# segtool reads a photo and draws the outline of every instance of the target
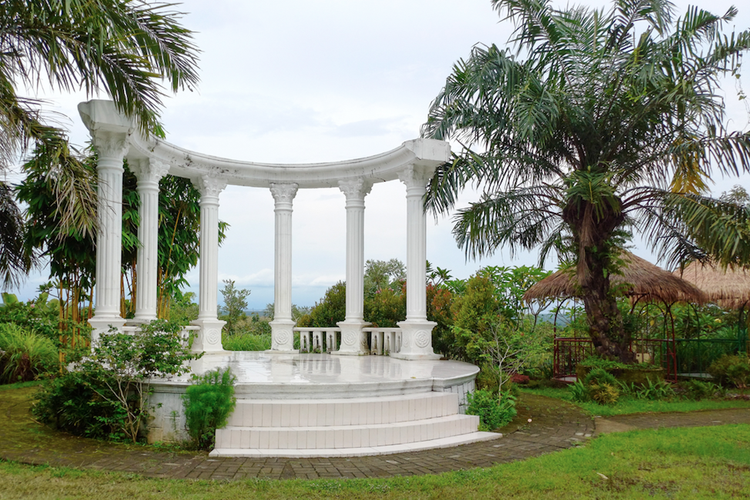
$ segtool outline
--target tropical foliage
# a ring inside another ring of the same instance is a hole
[[[39,395],[33,412],[43,421],[63,425],[65,430],[81,433],[88,436],[137,441],[151,414],[148,398],[150,391],[150,382],[153,378],[184,374],[190,370],[187,361],[201,356],[191,353],[189,345],[183,337],[181,325],[157,319],[133,333],[122,333],[115,330],[101,336],[100,340],[88,356],[74,370],[48,382]],[[91,420],[82,423],[75,420],[82,415]]]
[[[430,183],[426,205],[436,213],[451,211],[460,192],[469,184],[479,185],[483,192],[481,199],[455,214],[454,237],[469,257],[487,256],[503,245],[513,253],[539,247],[542,262],[554,250],[563,261],[574,262],[577,281],[581,289],[591,337],[600,355],[630,361],[629,342],[609,279],[618,269],[618,256],[632,231],[640,231],[673,262],[692,256],[705,256],[701,247],[727,262],[750,262],[748,212],[731,203],[710,199],[704,188],[711,175],[734,175],[750,170],[750,133],[727,130],[724,103],[718,92],[719,77],[737,73],[741,56],[750,46],[750,31],[722,33],[738,12],[734,7],[719,16],[693,7],[681,18],[673,19],[674,5],[664,0],[618,0],[607,11],[577,7],[555,8],[550,0],[493,0],[494,7],[516,25],[508,47],[476,46],[467,60],[459,60],[433,103],[422,132],[425,137],[458,140],[463,147],[453,161],[439,168]]]
[[[71,228],[85,236],[95,227],[94,186],[88,182],[85,166],[68,145],[65,132],[49,124],[43,117],[41,101],[19,95],[16,90],[20,84],[35,90],[43,82],[51,88],[64,91],[84,89],[88,95],[107,94],[114,100],[116,108],[132,117],[144,133],[161,133],[158,117],[165,90],[192,89],[197,83],[197,49],[192,42],[192,32],[179,25],[180,14],[172,10],[174,4],[150,3],[139,0],[49,0],[7,0],[0,10],[0,146],[0,173],[5,172],[33,143],[43,150],[67,175],[51,175],[45,180],[53,191],[61,234],[67,234]],[[8,186],[3,182],[0,187],[0,278],[7,285],[16,284],[34,262],[33,255],[21,252],[18,212]],[[65,203],[70,198],[87,202],[83,210],[69,211],[65,207],[82,205]]]

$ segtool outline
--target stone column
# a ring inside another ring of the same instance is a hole
[[[219,195],[227,184],[224,180],[208,175],[204,175],[192,181],[201,194],[200,203],[200,257],[199,312],[198,319],[192,323],[201,328],[197,338],[193,343],[193,351],[218,352],[223,351],[221,340],[221,331],[226,322],[217,319],[218,297],[218,250],[219,246],[218,229],[218,217]]]
[[[137,262],[136,310],[134,322],[139,323],[147,323],[157,318],[157,298],[158,248],[159,187],[159,180],[169,172],[169,165],[163,163],[153,159],[143,159],[130,162],[130,168],[138,178],[137,189],[140,199],[138,237],[140,244],[138,249]]]
[[[272,183],[270,189],[275,202],[275,251],[274,274],[274,320],[270,323],[272,330],[272,351],[289,352],[294,349],[294,343],[293,328],[295,323],[292,319],[291,307],[292,303],[291,295],[292,281],[292,223],[293,201],[299,186],[295,183]]]
[[[112,326],[119,329],[126,323],[120,313],[121,290],[120,286],[121,270],[122,226],[122,192],[123,160],[128,148],[128,133],[97,130],[91,130],[93,144],[98,156],[97,172],[98,176],[98,223],[96,253],[96,289],[95,314],[89,321],[92,327],[92,345],[96,344],[100,335],[107,332]]]
[[[363,321],[363,310],[364,292],[363,288],[364,272],[364,198],[370,191],[372,184],[361,179],[339,181],[339,187],[346,197],[347,232],[346,249],[346,314],[345,321],[337,323],[341,330],[341,344],[336,354],[344,354],[359,355],[367,353],[367,340],[361,328],[370,324]]]
[[[392,357],[403,359],[436,359],[440,357],[433,353],[431,332],[436,323],[427,320],[426,311],[426,216],[423,206],[423,199],[426,192],[426,186],[435,169],[410,165],[399,175],[399,179],[406,185],[407,193],[407,312],[406,321],[397,323],[402,331],[402,345],[399,353],[390,353]]]

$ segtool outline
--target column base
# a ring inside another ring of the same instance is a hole
[[[223,352],[223,347],[221,342],[222,338],[222,329],[226,322],[218,319],[199,319],[190,323],[201,328],[197,331],[197,336],[193,341],[191,352],[203,352],[210,353]]]
[[[406,320],[397,324],[401,329],[402,339],[400,351],[395,353],[391,352],[389,356],[396,359],[413,360],[427,359],[431,360],[440,359],[441,356],[434,353],[432,346],[432,329],[438,324],[434,322],[423,320]]]
[[[104,317],[95,315],[91,318],[88,321],[92,328],[91,337],[91,348],[95,347],[98,343],[100,336],[109,332],[111,328],[115,328],[120,332],[127,321],[119,316],[114,316]]]
[[[290,353],[295,352],[294,347],[294,334],[293,329],[296,324],[296,322],[292,320],[274,320],[269,323],[272,330],[272,345],[271,350],[265,352],[276,353]]]
[[[369,354],[366,337],[362,329],[367,326],[371,325],[371,323],[355,320],[347,320],[336,324],[341,328],[341,342],[338,350],[330,353],[336,355],[351,355],[356,356]]]

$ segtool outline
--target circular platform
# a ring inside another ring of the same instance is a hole
[[[476,366],[463,362],[448,360],[401,360],[385,356],[343,356],[324,354],[291,353],[287,354],[260,352],[229,351],[222,353],[205,354],[201,359],[192,362],[193,373],[199,373],[218,368],[229,367],[236,377],[235,392],[237,397],[249,399],[286,399],[349,398],[398,395],[433,391],[444,392],[453,387],[472,383],[479,370]],[[157,392],[182,392],[190,382],[189,375],[168,381],[160,381],[154,384]]]

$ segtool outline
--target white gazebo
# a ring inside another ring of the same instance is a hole
[[[290,165],[236,161],[189,151],[157,138],[145,136],[107,100],[94,100],[79,104],[79,111],[98,154],[99,225],[97,241],[95,314],[89,321],[93,328],[92,343],[112,327],[127,330],[157,317],[158,183],[167,174],[189,178],[200,192],[200,254],[199,315],[192,328],[197,335],[192,348],[207,354],[192,367],[195,372],[230,365],[238,376],[238,394],[244,394],[229,428],[217,434],[217,454],[242,455],[370,454],[449,445],[494,437],[477,431],[477,418],[458,414],[466,392],[473,389],[477,368],[464,362],[440,361],[433,351],[431,331],[436,324],[426,319],[426,219],[422,200],[436,167],[450,159],[448,142],[415,138],[390,151],[375,156],[340,162]],[[217,317],[218,273],[218,211],[221,191],[228,185],[268,188],[275,203],[274,319],[272,323],[272,350],[265,353],[228,353],[222,350],[221,330],[225,323]],[[346,197],[346,320],[328,328],[298,329],[292,319],[292,204],[298,189],[338,187]],[[407,316],[396,329],[367,328],[363,314],[364,242],[364,200],[374,183],[399,180],[406,185],[407,263]],[[123,159],[137,176],[140,210],[137,293],[135,318],[129,326],[120,314],[121,228]],[[188,380],[175,380],[157,384],[154,399],[162,405],[151,428],[151,439],[168,439],[167,423],[182,406],[179,397]],[[301,346],[310,351],[320,349],[327,352],[302,359],[294,348],[296,333]],[[379,362],[337,357],[338,355],[384,354]],[[324,413],[303,418],[311,405]],[[354,407],[361,407],[362,418],[350,416]],[[379,414],[375,419],[364,414],[371,410]],[[290,424],[300,436],[292,438]]]

